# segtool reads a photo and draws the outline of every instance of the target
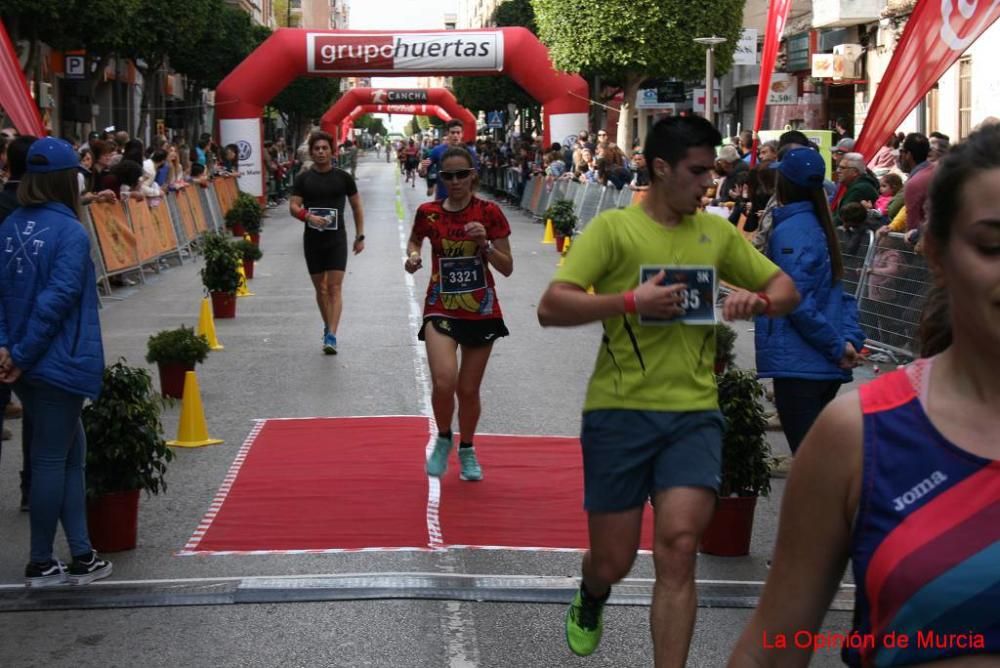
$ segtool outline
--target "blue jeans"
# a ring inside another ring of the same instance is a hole
[[[82,395],[73,394],[41,381],[22,379],[14,386],[27,414],[45,418],[35,420],[30,447],[32,479],[30,494],[31,562],[46,563],[52,558],[57,523],[61,523],[67,538],[72,556],[89,556],[91,552],[86,516],[85,469],[86,442],[80,417],[84,399]]]
[[[25,410],[22,416],[22,436],[21,440],[22,454],[21,487],[22,492],[27,492],[30,488],[31,477],[30,460],[30,451],[31,429],[32,425],[30,417]],[[4,423],[4,412],[12,397],[11,385],[4,383],[0,383],[0,430],[2,430]],[[2,454],[2,442],[0,442],[0,454]]]

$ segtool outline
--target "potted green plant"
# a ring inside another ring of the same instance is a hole
[[[164,441],[160,419],[161,402],[154,394],[150,373],[145,369],[126,366],[124,358],[104,369],[101,396],[82,410],[82,422],[87,441],[86,472],[89,535],[94,547],[103,553],[132,549],[136,546],[139,492],[144,490],[149,494],[156,494],[167,489],[164,477],[166,466],[175,456]]]
[[[264,210],[256,198],[246,193],[240,192],[232,206],[225,216],[225,225],[232,230],[233,236],[242,237],[246,234],[250,234],[254,243],[259,243],[259,236]]]
[[[250,241],[244,239],[233,243],[241,258],[245,274],[247,279],[252,279],[254,274],[254,263],[262,257],[262,253],[258,245]]]
[[[202,281],[212,300],[214,318],[234,318],[236,309],[236,293],[240,285],[240,275],[237,268],[242,259],[237,250],[222,235],[210,233],[203,236],[203,254],[205,265],[201,271]]]
[[[729,368],[735,364],[735,343],[737,336],[736,331],[728,325],[720,322],[715,327],[716,348],[715,359],[715,375],[723,374]]]
[[[555,236],[557,252],[562,253],[565,240],[566,237],[572,237],[575,232],[577,222],[577,217],[573,210],[573,202],[570,200],[558,200],[550,205],[543,215],[543,219],[547,220],[551,220]]]
[[[721,485],[715,514],[701,540],[701,549],[704,553],[722,556],[741,556],[749,553],[755,507],[758,497],[768,495],[770,491],[770,448],[766,438],[767,421],[761,402],[763,390],[754,372],[732,368],[717,377],[720,409],[726,421],[726,429],[723,441]]]
[[[182,326],[177,329],[160,331],[148,338],[146,360],[150,363],[156,363],[159,371],[161,394],[165,397],[182,398],[185,373],[194,370],[195,365],[204,361],[211,348],[205,336],[198,334],[191,328]]]

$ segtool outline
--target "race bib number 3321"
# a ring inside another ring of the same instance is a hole
[[[441,289],[442,294],[451,294],[472,292],[486,287],[485,267],[482,258],[478,256],[471,257],[440,257],[439,266]]]
[[[686,285],[681,294],[682,300],[680,305],[685,310],[682,315],[667,319],[653,318],[639,315],[639,323],[645,325],[665,325],[681,322],[694,325],[716,324],[717,320],[715,306],[717,291],[716,269],[712,266],[686,265],[671,266],[667,265],[643,265],[640,269],[640,284],[645,282],[662,270],[666,275],[663,285],[682,283]]]

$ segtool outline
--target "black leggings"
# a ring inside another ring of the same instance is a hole
[[[775,378],[773,382],[776,409],[793,455],[809,430],[824,407],[835,398],[842,383],[840,380],[812,380],[792,378]]]

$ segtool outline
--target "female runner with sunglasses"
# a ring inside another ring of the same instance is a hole
[[[427,474],[438,478],[444,474],[453,444],[451,426],[457,395],[460,444],[458,453],[461,480],[477,481],[483,479],[473,446],[473,438],[481,411],[479,391],[494,341],[508,334],[496,295],[490,264],[506,277],[512,274],[513,263],[509,241],[510,227],[499,206],[473,196],[477,179],[472,155],[464,147],[451,147],[442,154],[438,176],[448,193],[445,200],[426,202],[418,208],[408,244],[408,258],[403,266],[411,275],[422,267],[421,248],[424,238],[430,239],[432,251],[432,269],[424,307],[423,324],[417,338],[425,342],[432,379],[432,405],[439,433],[426,467]]]

